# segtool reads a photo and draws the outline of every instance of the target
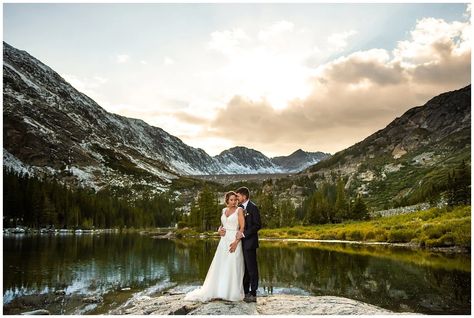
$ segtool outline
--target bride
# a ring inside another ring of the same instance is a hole
[[[243,231],[245,221],[242,208],[237,206],[238,202],[236,193],[232,191],[225,193],[225,202],[227,207],[222,210],[221,221],[222,225],[225,229],[225,235],[221,237],[214,256],[202,287],[187,293],[184,300],[195,300],[204,302],[216,298],[232,301],[238,301],[243,300],[244,296],[243,284],[244,266],[243,252],[240,240],[236,238],[236,231]]]

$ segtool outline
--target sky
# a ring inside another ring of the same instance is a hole
[[[334,153],[350,146],[383,128],[410,108],[421,105],[440,93],[465,87],[471,80],[470,5],[463,3],[376,3],[234,4],[162,3],[128,4],[5,3],[3,7],[3,40],[19,49],[25,50],[52,68],[76,88],[92,98],[108,111],[129,117],[139,118],[178,137],[188,144],[214,155],[234,146],[244,146],[258,150],[270,157],[290,154],[298,149]]]

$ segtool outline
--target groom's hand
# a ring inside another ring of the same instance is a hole
[[[236,234],[236,239],[238,239],[239,240],[243,238],[243,236],[242,232],[238,231]]]
[[[238,244],[238,241],[234,241],[234,242],[230,244],[229,252],[233,253],[233,251],[234,253],[236,249]]]
[[[226,232],[225,228],[221,226],[220,226],[218,230],[218,232],[220,236],[224,236]]]

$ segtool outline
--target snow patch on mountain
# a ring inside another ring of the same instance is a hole
[[[30,166],[27,165],[22,162],[16,157],[9,152],[4,148],[3,149],[3,166],[16,172],[19,174],[29,174],[33,172],[33,171]]]

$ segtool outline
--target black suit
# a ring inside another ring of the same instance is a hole
[[[244,290],[245,294],[249,293],[255,296],[258,286],[258,268],[257,263],[256,250],[259,246],[258,239],[258,231],[261,227],[261,220],[258,207],[251,201],[249,201],[244,212],[245,219],[244,236],[242,239],[242,244],[245,267],[245,272],[243,280]]]

